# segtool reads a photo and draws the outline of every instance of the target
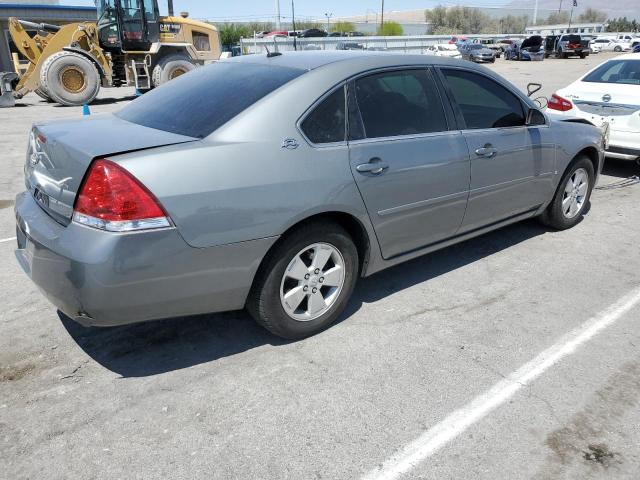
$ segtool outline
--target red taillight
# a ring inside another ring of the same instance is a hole
[[[125,169],[106,159],[97,159],[91,166],[79,191],[74,208],[74,220],[86,225],[111,231],[127,231],[151,228],[166,227],[170,225],[166,214],[152,193]]]
[[[568,100],[554,93],[551,97],[548,102],[548,108],[555,110],[562,111],[567,111],[573,109],[573,104]]]

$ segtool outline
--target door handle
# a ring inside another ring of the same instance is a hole
[[[385,170],[389,167],[386,163],[382,162],[381,158],[375,157],[370,159],[368,163],[360,164],[356,166],[356,170],[361,173],[381,174]]]
[[[482,147],[475,150],[476,155],[483,157],[490,158],[494,157],[497,153],[497,149],[495,149],[489,142]]]

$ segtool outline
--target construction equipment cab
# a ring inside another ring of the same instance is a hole
[[[65,105],[78,105],[87,104],[94,100],[101,87],[135,86],[140,92],[156,87],[205,63],[219,59],[221,50],[218,32],[213,25],[189,19],[186,12],[177,17],[173,15],[173,0],[168,1],[169,16],[160,17],[157,0],[96,0],[97,23],[77,23],[60,26],[33,23],[11,18],[9,24],[9,31],[17,48],[29,64],[25,72],[12,77],[13,95],[19,98],[32,91],[44,98]],[[33,38],[27,34],[26,29],[39,31]],[[24,66],[16,67],[16,72],[24,71]]]

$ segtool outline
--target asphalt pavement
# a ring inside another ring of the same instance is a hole
[[[13,199],[24,187],[22,171],[29,127],[35,120],[81,116],[82,109],[53,106],[30,94],[13,109],[0,109],[0,437],[0,479],[119,479],[396,479],[638,479],[640,471],[640,185],[625,180],[640,173],[637,164],[608,161],[586,217],[576,228],[562,232],[550,231],[534,221],[520,223],[393,268],[361,281],[342,320],[323,334],[293,343],[269,335],[242,312],[182,318],[109,329],[84,328],[58,314],[20,269],[14,257]],[[491,67],[523,89],[529,81],[542,81],[547,96],[608,57],[602,54],[585,59],[549,60],[535,63],[498,61]],[[132,89],[104,90],[92,113],[114,111],[132,98]]]

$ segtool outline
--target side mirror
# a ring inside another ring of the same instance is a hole
[[[528,111],[526,119],[526,125],[529,126],[546,125],[546,118],[542,112],[537,109],[533,108]]]
[[[527,93],[530,98],[534,93],[535,93],[539,91],[542,87],[542,84],[536,83],[529,83],[527,86]]]

